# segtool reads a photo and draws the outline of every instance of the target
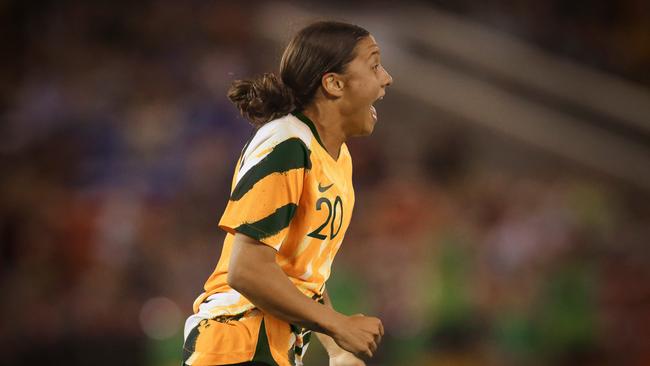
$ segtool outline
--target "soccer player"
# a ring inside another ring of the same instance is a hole
[[[373,103],[382,98],[392,79],[381,63],[379,46],[369,32],[356,25],[330,21],[314,23],[299,31],[286,48],[282,57],[279,78],[272,74],[265,74],[257,79],[234,81],[227,96],[255,127],[255,133],[244,147],[234,172],[230,198],[218,226],[227,232],[219,262],[194,304],[194,313],[186,321],[183,363],[187,365],[292,365],[301,365],[313,330],[328,352],[331,366],[364,365],[362,359],[372,357],[376,351],[384,331],[380,319],[362,315],[347,316],[333,310],[325,287],[334,257],[339,249],[350,221],[354,202],[351,159],[345,142],[349,137],[370,135],[378,118]]]

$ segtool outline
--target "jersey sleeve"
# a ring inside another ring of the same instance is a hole
[[[276,143],[270,139],[254,148],[249,148],[250,152],[244,151],[236,169],[231,195],[223,215],[219,223],[219,227],[232,234],[239,232],[255,239],[278,250],[287,236],[289,226],[297,210],[302,192],[305,172],[311,168],[310,151],[299,137],[291,137]]]

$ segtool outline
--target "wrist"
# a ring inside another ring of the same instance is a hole
[[[324,334],[331,336],[334,334],[336,334],[341,325],[345,323],[346,316],[337,312],[331,308],[325,307],[326,310],[325,315],[320,321],[319,326],[323,331]]]

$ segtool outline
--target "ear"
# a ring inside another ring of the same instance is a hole
[[[324,74],[321,80],[321,84],[326,94],[336,97],[339,97],[343,95],[344,81],[338,73],[330,73]]]

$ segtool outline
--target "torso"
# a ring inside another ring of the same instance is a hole
[[[261,127],[243,151],[235,172],[232,189],[241,193],[242,177],[256,168],[262,160],[282,143],[302,143],[307,152],[305,167],[270,174],[259,180],[234,202],[233,195],[219,225],[228,231],[219,261],[213,273],[205,284],[205,292],[196,299],[194,308],[196,313],[199,304],[209,298],[218,300],[217,305],[210,310],[212,316],[239,314],[255,307],[249,301],[228,286],[226,281],[231,250],[236,229],[244,222],[262,222],[281,207],[287,213],[291,212],[292,218],[287,227],[266,236],[261,241],[277,250],[276,261],[285,273],[301,292],[310,297],[321,295],[330,273],[332,262],[341,245],[351,219],[355,199],[352,183],[352,162],[346,145],[342,144],[338,160],[333,159],[319,141],[316,130],[307,118],[299,113],[298,117],[291,115],[272,121]],[[288,197],[295,197],[296,203],[287,202]],[[257,229],[243,232],[256,234]]]

